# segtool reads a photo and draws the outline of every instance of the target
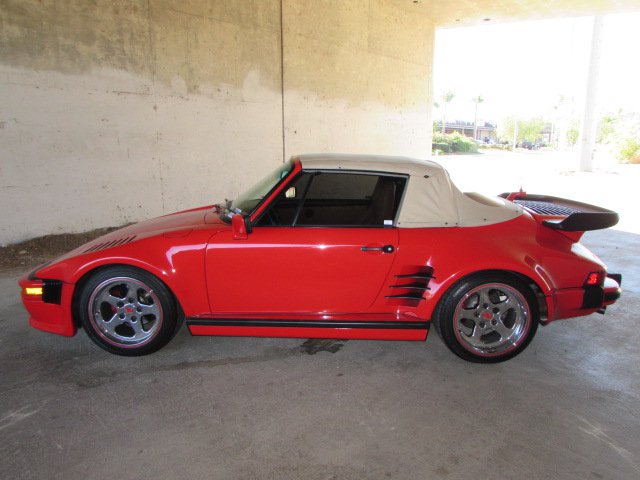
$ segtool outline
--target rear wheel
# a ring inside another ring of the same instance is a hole
[[[448,347],[457,355],[468,361],[483,363],[495,363],[507,360],[521,353],[535,336],[539,321],[539,311],[536,299],[528,286],[519,279],[508,274],[497,273],[477,274],[463,279],[450,288],[443,297],[434,313],[436,329]]]
[[[166,345],[176,332],[179,325],[177,305],[169,289],[153,275],[135,268],[124,266],[114,266],[98,271],[87,280],[81,288],[78,304],[80,321],[88,335],[98,346],[112,353],[128,356],[137,356],[151,353]]]

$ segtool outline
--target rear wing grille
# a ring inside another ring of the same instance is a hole
[[[579,211],[564,205],[559,205],[547,202],[528,200],[520,200],[516,199],[514,202],[536,213],[544,215],[564,216],[568,216],[573,213],[577,213]]]
[[[554,229],[568,231],[587,231],[608,228],[618,223],[619,217],[616,212],[596,206],[557,197],[541,195],[531,195],[523,192],[514,194],[504,193],[499,196],[508,199],[532,212],[540,215],[561,217],[565,218],[543,220],[543,225]]]

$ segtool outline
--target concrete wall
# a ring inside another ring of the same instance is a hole
[[[423,15],[404,11],[386,0],[358,0],[346,2],[341,0],[291,0],[284,4],[284,109],[286,144],[286,155],[303,152],[384,153],[425,157],[431,152],[431,76],[434,38],[433,23]]]
[[[0,0],[0,245],[43,234],[78,231],[128,222],[230,198],[292,154],[316,151],[370,152],[426,156],[430,149],[430,114],[433,25],[425,15],[408,12],[385,0],[326,1],[322,0],[200,0],[178,1]]]

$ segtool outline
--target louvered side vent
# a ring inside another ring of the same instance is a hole
[[[395,282],[388,287],[398,294],[388,295],[384,298],[391,299],[400,300],[409,304],[414,305],[425,299],[424,294],[429,288],[429,282],[434,278],[433,273],[433,268],[428,266],[416,267],[415,271],[404,274],[395,275]]]
[[[104,242],[93,245],[82,252],[83,253],[88,253],[106,249],[109,248],[123,245],[129,243],[137,237],[133,234],[132,236],[111,240],[107,242]]]

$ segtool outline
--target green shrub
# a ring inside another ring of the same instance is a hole
[[[640,164],[640,141],[634,138],[625,138],[620,144],[620,149],[618,154],[618,158],[621,163],[625,163]]]
[[[433,133],[432,150],[434,151],[438,150],[447,153],[474,153],[478,152],[478,144],[470,138],[463,135],[457,132],[451,134]]]
[[[435,150],[439,150],[444,153],[448,153],[451,151],[450,146],[448,143],[432,143],[432,150],[437,151]]]
[[[448,135],[440,133],[439,131],[434,131],[432,139],[432,143],[434,144],[438,143],[439,144],[448,144]]]
[[[503,144],[496,143],[492,144],[480,144],[479,147],[482,150],[509,150],[512,148],[510,144]]]
[[[566,134],[566,140],[568,145],[570,146],[574,146],[577,142],[579,138],[579,126],[577,122],[573,122],[571,126],[567,129]]]
[[[456,132],[450,135],[452,136],[451,150],[454,152],[462,152],[466,153],[478,151],[478,146],[476,142],[471,139]]]

